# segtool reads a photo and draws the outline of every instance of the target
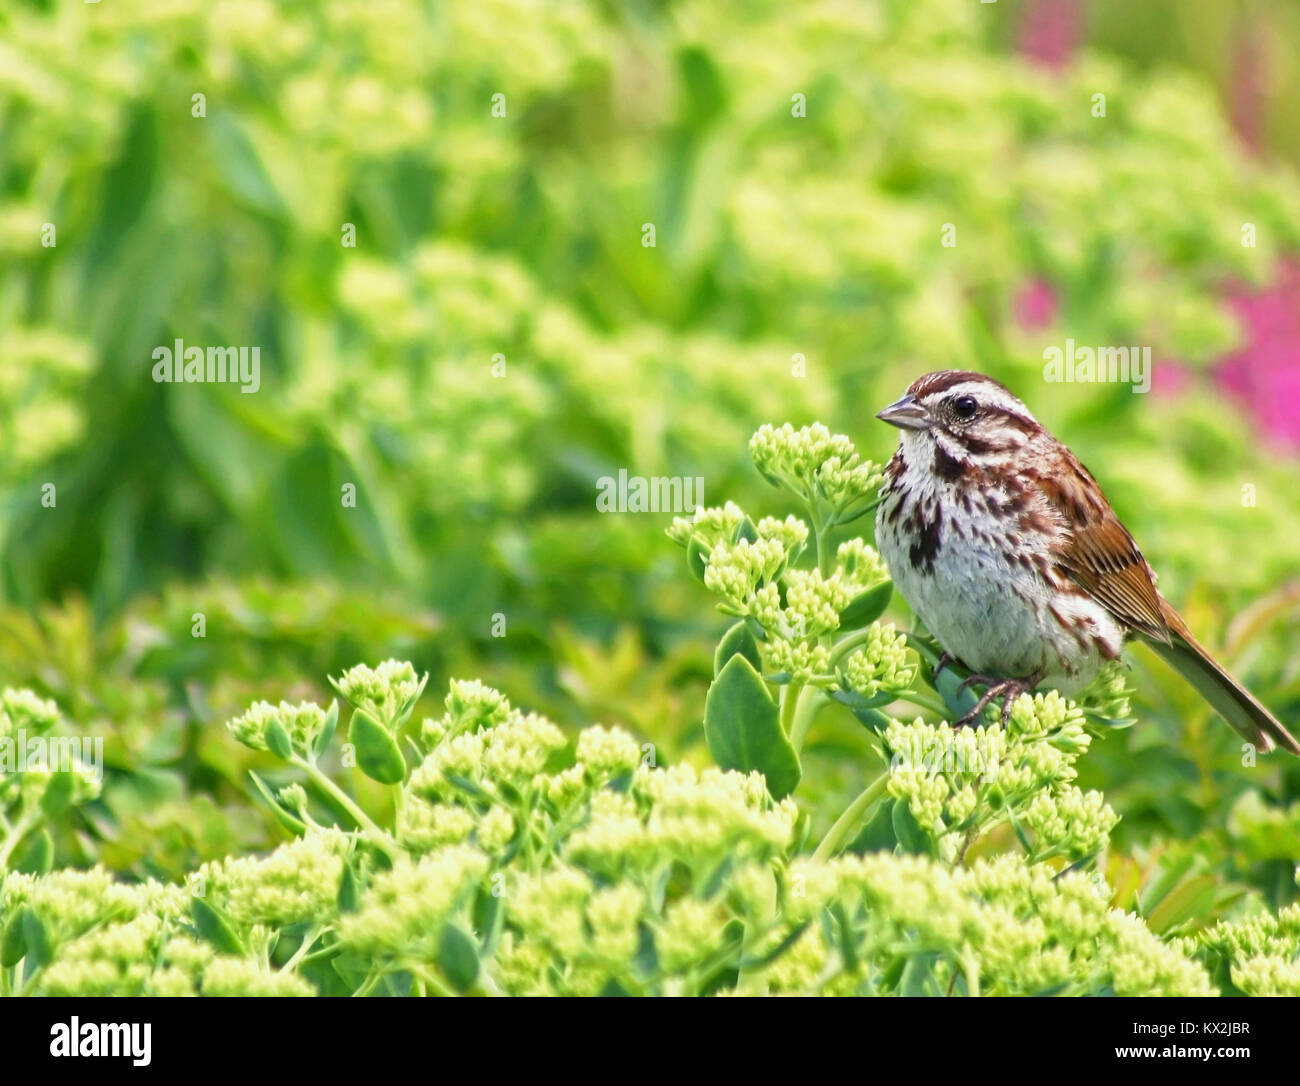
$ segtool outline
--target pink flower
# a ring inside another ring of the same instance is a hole
[[[1028,331],[1044,328],[1054,323],[1058,308],[1058,300],[1056,292],[1050,284],[1041,279],[1032,279],[1023,284],[1015,294],[1012,304],[1015,319],[1021,328]]]
[[[1239,287],[1229,292],[1229,304],[1244,327],[1248,341],[1240,351],[1219,363],[1214,374],[1218,386],[1243,406],[1274,446],[1289,451],[1300,451],[1300,264],[1289,260],[1282,265],[1274,285],[1256,293]]]
[[[1030,0],[1021,22],[1018,46],[1023,55],[1045,67],[1056,69],[1063,67],[1069,62],[1082,37],[1083,11],[1083,0]]]
[[[1167,397],[1172,398],[1182,394],[1191,383],[1191,378],[1186,368],[1180,363],[1170,360],[1158,360],[1154,363],[1152,377],[1152,392],[1158,397]]]

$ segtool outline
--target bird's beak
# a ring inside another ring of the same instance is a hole
[[[931,423],[927,409],[917,401],[913,395],[908,394],[878,413],[877,418],[901,429],[921,431],[928,429]]]

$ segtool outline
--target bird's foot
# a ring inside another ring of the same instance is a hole
[[[984,685],[986,689],[970,712],[956,722],[955,727],[963,727],[973,725],[979,720],[984,709],[994,698],[1002,698],[1001,724],[1005,727],[1008,723],[1012,705],[1021,694],[1031,692],[1042,679],[1042,671],[1022,679],[1008,679],[990,675],[974,674],[963,680],[958,687],[959,692],[970,685]]]

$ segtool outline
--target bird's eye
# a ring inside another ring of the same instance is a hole
[[[977,410],[977,402],[972,396],[962,396],[955,399],[952,404],[954,413],[959,417],[965,419],[973,418]]]

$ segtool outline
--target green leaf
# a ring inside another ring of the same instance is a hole
[[[1213,902],[1218,883],[1214,876],[1200,875],[1185,880],[1165,896],[1147,918],[1148,927],[1159,935],[1180,924],[1206,912]]]
[[[837,946],[840,952],[845,972],[855,972],[858,967],[857,950],[852,926],[842,902],[837,901],[830,906],[830,912],[835,923],[837,938]]]
[[[306,823],[295,814],[282,806],[278,799],[262,779],[254,771],[249,771],[249,775],[262,798],[270,808],[277,821],[288,830],[296,835],[304,833],[307,828]]]
[[[811,924],[811,920],[805,920],[785,935],[775,947],[758,956],[750,957],[741,957],[740,968],[747,970],[764,968],[777,960],[795,944]]]
[[[425,672],[420,681],[417,689],[414,693],[404,704],[395,718],[392,725],[394,732],[409,718],[417,703],[422,695],[429,678],[429,673]]]
[[[270,751],[283,760],[288,760],[293,754],[292,744],[282,724],[277,720],[270,720],[265,730],[265,738]]]
[[[717,676],[728,661],[735,655],[740,655],[750,662],[756,671],[761,670],[762,665],[757,642],[743,619],[731,627],[724,635],[717,647],[714,657],[714,675]]]
[[[349,913],[359,910],[360,890],[356,876],[350,863],[345,863],[340,883],[337,902],[340,913]]]
[[[44,813],[51,819],[58,818],[70,805],[75,786],[75,781],[70,771],[60,771],[53,774],[40,800],[40,805]]]
[[[39,925],[40,920],[29,905],[24,905],[12,915],[0,940],[0,967],[9,968],[13,967],[27,955],[27,929],[30,924],[29,916]]]
[[[725,112],[728,99],[728,85],[719,72],[717,65],[707,49],[700,45],[693,44],[679,49],[677,59],[681,77],[679,85],[684,92],[680,97],[683,128],[688,131],[698,132],[706,128]]]
[[[337,699],[333,699],[327,712],[324,724],[314,742],[310,753],[314,757],[320,757],[328,747],[336,730],[339,714],[339,705]]]
[[[973,709],[978,700],[978,696],[969,686],[959,691],[958,687],[963,680],[952,668],[948,666],[934,680],[935,689],[939,693],[949,710],[953,721],[962,719]]]
[[[893,809],[897,802],[893,797],[886,797],[855,839],[850,843],[846,851],[857,854],[861,854],[884,850],[893,850],[898,843],[897,837],[893,827]]]
[[[704,573],[707,566],[707,562],[710,551],[698,537],[692,537],[687,546],[687,561],[688,569],[692,576],[702,583],[704,582]]]
[[[930,852],[930,840],[911,811],[909,803],[905,800],[898,800],[893,806],[892,823],[896,839],[903,851],[916,854],[924,854]]]
[[[13,863],[13,870],[24,874],[43,875],[51,870],[53,859],[53,842],[47,830],[42,829],[29,838],[26,845],[18,854]]]
[[[759,537],[756,529],[753,523],[748,516],[745,516],[737,525],[733,533],[732,543],[737,543],[742,540],[752,543],[756,543]]]
[[[243,944],[234,932],[224,914],[200,898],[194,897],[191,902],[191,913],[196,931],[203,938],[224,953],[242,955],[244,951]]]
[[[934,952],[909,955],[899,984],[898,995],[906,997],[920,997],[935,994],[934,975],[933,969],[939,955]]]
[[[760,675],[744,656],[735,655],[725,665],[707,693],[704,724],[707,744],[713,759],[723,768],[746,772],[757,770],[765,776],[769,793],[778,800],[791,793],[798,784],[801,774],[798,756],[780,726],[778,709]]]
[[[841,675],[841,686],[834,688],[828,692],[830,698],[856,712],[865,712],[886,704],[896,699],[897,693],[885,690],[879,691],[876,695],[868,697],[848,688],[846,679]]]
[[[28,976],[35,969],[41,968],[52,959],[52,950],[47,929],[41,917],[29,908],[22,919],[22,923],[26,954]]]
[[[891,723],[891,718],[875,708],[855,708],[851,707],[850,710],[854,717],[870,731],[878,735],[883,735]]]
[[[447,923],[443,930],[438,949],[436,961],[439,968],[457,992],[464,993],[472,987],[479,974],[479,960],[477,947],[474,941],[455,924]]]
[[[473,905],[473,927],[482,934],[481,945],[483,954],[491,954],[504,924],[504,897],[493,893],[491,888],[486,885],[480,888]]]
[[[204,124],[212,144],[212,159],[216,175],[230,192],[249,206],[270,215],[278,215],[284,212],[284,203],[264,166],[253,141],[235,114],[225,111],[214,111]]]
[[[406,766],[400,749],[384,727],[364,710],[356,709],[351,722],[349,737],[356,749],[358,765],[366,775],[379,782],[390,785],[399,783],[405,778]]]
[[[840,614],[840,629],[845,630],[859,629],[868,626],[883,614],[892,597],[893,585],[891,581],[886,581],[874,587],[866,590],[854,597]]]

